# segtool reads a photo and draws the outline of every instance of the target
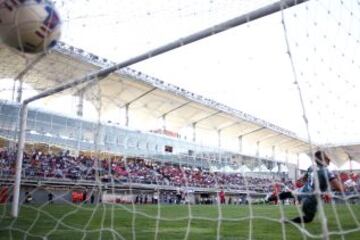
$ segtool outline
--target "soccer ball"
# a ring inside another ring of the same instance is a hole
[[[60,27],[61,23],[59,15],[53,4],[47,0],[0,0],[0,37],[3,44],[16,49],[22,52],[29,53],[38,53],[43,52],[56,45],[57,40],[60,38],[61,31]]]

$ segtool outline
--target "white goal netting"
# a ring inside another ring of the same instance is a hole
[[[360,232],[360,167],[359,88],[360,60],[358,54],[360,39],[360,2],[356,0],[271,1],[267,0],[217,1],[169,1],[64,0],[55,2],[62,19],[62,37],[54,48],[44,54],[28,55],[0,44],[0,239],[306,239],[358,239]],[[18,205],[15,196],[16,159],[20,142],[22,102],[28,103]],[[83,79],[82,83],[48,94],[43,98],[30,102],[25,102],[40,93],[75,80]],[[99,70],[127,62],[136,63],[104,74]],[[14,216],[14,205],[18,207],[18,216]],[[146,53],[138,62],[131,60]],[[169,47],[165,52],[161,46]]]

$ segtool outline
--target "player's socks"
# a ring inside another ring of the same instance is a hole
[[[305,216],[303,217],[297,217],[292,219],[291,221],[297,223],[308,223],[312,221],[314,219]]]

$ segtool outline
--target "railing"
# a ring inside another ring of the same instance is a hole
[[[138,188],[149,189],[176,190],[179,188],[190,190],[197,192],[219,192],[219,187],[210,186],[182,185],[175,184],[171,183],[167,184],[155,182],[131,181],[123,181],[97,182],[92,180],[78,179],[55,178],[47,177],[35,177],[23,176],[22,179],[22,185],[33,185],[37,186],[42,185],[75,186],[80,188],[83,187],[101,187],[107,189],[116,188]],[[234,193],[245,194],[265,193],[267,192],[258,185],[250,185],[248,186],[242,185],[233,186],[225,188],[226,191]],[[7,184],[11,183],[15,180],[13,175],[2,175],[0,178],[0,183]]]

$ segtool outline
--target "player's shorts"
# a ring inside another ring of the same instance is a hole
[[[310,221],[314,218],[317,211],[317,201],[315,196],[305,196],[307,197],[302,197],[302,204],[303,202],[302,209],[304,214],[304,218],[306,218],[310,220]]]

